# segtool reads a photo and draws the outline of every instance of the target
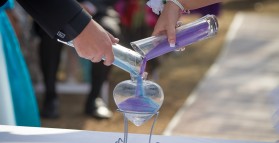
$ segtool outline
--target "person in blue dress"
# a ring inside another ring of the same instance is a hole
[[[0,124],[4,124],[24,126],[40,126],[40,120],[38,112],[38,108],[34,92],[28,70],[20,49],[19,43],[15,33],[7,15],[5,10],[13,8],[14,2],[10,0],[0,7],[0,68],[1,66],[0,75],[0,90],[0,109],[1,107],[0,114]]]

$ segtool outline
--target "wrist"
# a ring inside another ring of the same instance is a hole
[[[184,4],[185,3],[183,3],[179,0],[164,0],[168,3],[172,3],[176,5],[176,7],[178,7],[181,11],[181,13],[183,13],[186,14],[184,13],[190,14],[190,11],[185,9]]]
[[[174,12],[180,13],[181,11],[181,9],[174,3],[170,1],[166,1],[165,7],[166,9],[170,9],[172,11],[176,11]]]
[[[190,2],[186,0],[176,0],[185,8],[183,9],[188,9],[188,7],[185,7],[188,5],[186,4]]]
[[[179,2],[181,1],[175,0],[149,0],[146,4],[150,7],[155,14],[160,15],[158,14],[162,13],[163,9],[164,9],[164,5],[168,3],[172,3],[178,7],[178,9],[182,11],[181,13],[185,13],[189,14],[190,12],[189,10],[185,10],[185,9],[181,3]]]

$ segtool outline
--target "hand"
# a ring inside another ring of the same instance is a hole
[[[179,19],[181,15],[180,10],[180,8],[172,2],[167,2],[165,5],[163,10],[156,24],[153,32],[152,35],[156,36],[164,34],[166,34],[168,38],[168,42],[169,42],[171,47],[173,47],[175,46],[176,38],[176,32],[175,27],[176,29],[177,22]]]
[[[89,23],[81,33],[74,39],[73,43],[77,52],[79,56],[92,61],[93,62],[100,62],[104,57],[105,59],[104,64],[108,66],[111,65],[114,60],[114,56],[112,50],[112,45],[118,43],[119,39],[116,38],[109,33],[97,23],[93,20],[92,19]]]

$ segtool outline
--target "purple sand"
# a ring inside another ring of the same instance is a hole
[[[145,58],[143,58],[140,69],[140,74],[142,77],[143,72],[144,73],[147,61],[147,59]]]
[[[146,65],[147,61],[146,58],[143,58],[143,60],[141,64],[140,71],[140,72],[137,78],[137,83],[136,92],[136,96],[143,96],[145,95],[143,85],[143,81],[142,76],[145,70]]]
[[[209,33],[208,28],[209,30],[209,25],[207,22],[203,22],[195,25],[190,28],[187,28],[178,32],[176,35],[176,46],[172,48],[173,47],[170,47],[168,42],[167,39],[164,40],[154,48],[146,54],[145,58],[147,59],[145,60],[150,60],[157,57],[169,52],[173,51],[182,47],[186,46],[203,39],[207,38]]]
[[[137,96],[136,97],[130,98],[122,102],[118,105],[118,108],[124,111],[142,112],[154,113],[155,112],[159,109],[160,106],[156,103],[150,99],[146,97],[140,96],[141,97]]]

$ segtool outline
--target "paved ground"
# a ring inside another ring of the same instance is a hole
[[[278,26],[279,22],[279,16],[258,15],[245,13],[238,13],[235,17],[227,36],[227,42],[219,58],[209,71],[204,79],[192,93],[188,99],[170,123],[164,133],[168,135],[180,135],[206,137],[246,140],[269,141],[274,141],[279,140],[279,134],[276,134],[271,121],[273,106],[269,99],[270,92],[279,85],[279,30]]]

